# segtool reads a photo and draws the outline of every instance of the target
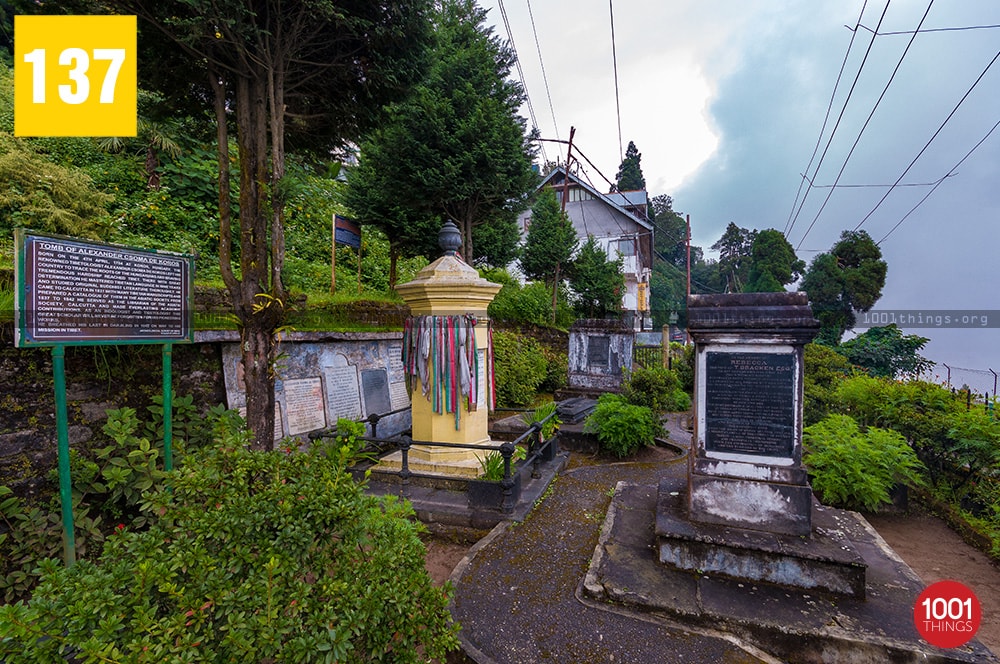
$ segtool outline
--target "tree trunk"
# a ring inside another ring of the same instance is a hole
[[[155,149],[152,145],[147,145],[146,152],[145,164],[144,164],[147,177],[147,188],[151,190],[159,190],[161,186],[160,183],[159,162],[158,155]]]
[[[472,265],[473,259],[473,251],[472,232],[473,224],[472,219],[468,217],[462,220],[463,250],[463,258],[467,264]]]
[[[397,246],[390,242],[390,262],[389,285],[389,290],[394,292],[397,282],[397,267],[399,251]]]
[[[244,370],[247,405],[247,423],[252,433],[252,447],[259,449],[274,449],[274,377],[273,368],[275,349],[274,333],[280,320],[283,303],[269,293],[269,261],[271,245],[268,235],[267,185],[268,124],[266,76],[259,72],[253,76],[242,77],[237,80],[237,124],[239,128],[241,247],[240,261],[242,278],[238,315],[241,320],[242,363]]]
[[[557,300],[560,275],[560,263],[556,261],[555,270],[552,287],[553,288],[552,305],[552,312],[551,321],[554,326],[555,324],[558,304]]]

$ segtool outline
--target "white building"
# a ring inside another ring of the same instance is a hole
[[[632,191],[608,194],[601,193],[570,172],[566,183],[566,171],[561,165],[550,172],[538,187],[552,187],[561,202],[565,190],[567,198],[565,210],[583,244],[591,234],[607,254],[609,259],[622,258],[625,286],[621,307],[627,318],[631,317],[636,330],[651,330],[649,281],[652,267],[653,225],[646,219],[647,195],[646,191]],[[530,224],[531,209],[520,214],[518,221],[523,238]]]

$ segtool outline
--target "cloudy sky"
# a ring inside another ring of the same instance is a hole
[[[675,209],[691,216],[694,243],[708,248],[731,221],[748,228],[783,230],[803,261],[831,247],[842,231],[859,227],[879,242],[890,269],[878,310],[950,314],[966,310],[989,311],[989,328],[901,328],[931,338],[924,355],[954,368],[951,382],[993,391],[991,368],[1000,372],[1000,259],[1000,128],[990,133],[1000,118],[1000,26],[1000,15],[1000,2],[989,0],[676,0],[665,2],[624,0],[504,0],[503,5],[541,136],[567,140],[571,126],[576,128],[574,143],[595,166],[584,169],[595,186],[605,191],[630,140],[637,144],[650,195],[671,194]],[[508,38],[499,0],[480,0],[500,36]],[[618,82],[616,100],[611,18],[613,10]],[[545,144],[550,161],[566,151],[554,144]]]

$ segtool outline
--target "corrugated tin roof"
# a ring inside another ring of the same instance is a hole
[[[603,194],[571,173],[567,175],[572,183],[588,191],[597,199],[633,220],[637,224],[648,230],[652,230],[653,226],[650,222],[629,211],[620,201],[616,201],[613,197],[629,194],[641,194],[644,200],[646,196],[646,191],[631,191],[618,194]],[[566,173],[564,167],[558,166],[548,174],[538,188],[538,189],[551,184],[556,177],[561,183]],[[633,203],[630,205],[644,205],[644,203]]]

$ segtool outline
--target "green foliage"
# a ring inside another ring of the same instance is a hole
[[[486,265],[501,268],[512,263],[520,257],[520,230],[516,216],[507,211],[492,220],[474,225],[472,233],[475,265]]]
[[[345,202],[361,222],[378,225],[404,255],[437,255],[433,242],[444,219],[453,219],[463,233],[465,261],[498,264],[515,248],[517,237],[510,229],[537,180],[531,168],[533,152],[523,119],[516,114],[526,96],[520,84],[508,77],[515,60],[513,52],[495,36],[486,22],[486,12],[470,0],[449,0],[438,5],[433,62],[426,76],[406,101],[388,107],[389,120],[367,136],[360,148],[359,164],[348,173],[349,186]],[[487,255],[475,251],[474,232],[489,245]],[[473,229],[482,223],[492,227],[488,239]]]
[[[743,292],[784,292],[784,286],[793,282],[802,274],[805,268],[805,263],[797,258],[793,248],[782,233],[776,230],[770,229],[757,232],[750,249],[750,265],[747,282],[743,288]]]
[[[623,396],[606,392],[600,396],[594,410],[585,422],[585,431],[596,434],[602,450],[620,458],[631,456],[643,446],[652,446],[655,442],[655,437],[661,433],[662,428],[657,422],[650,408],[629,403]]]
[[[884,327],[873,327],[857,337],[841,343],[837,350],[844,354],[850,362],[860,367],[873,376],[897,378],[903,375],[917,375],[932,367],[934,363],[919,355],[918,351],[924,347],[930,339],[916,335],[903,335],[901,330],[894,324]]]
[[[502,407],[526,406],[533,401],[537,389],[546,376],[546,360],[537,342],[531,337],[521,336],[511,332],[495,331],[493,335],[493,342],[497,406]]]
[[[662,367],[645,368],[637,366],[628,376],[623,387],[623,394],[630,403],[650,408],[655,414],[660,415],[667,412],[675,412],[688,410],[691,406],[690,397],[681,389],[680,382],[676,372]]]
[[[830,415],[803,430],[803,460],[812,477],[812,486],[825,504],[851,509],[874,511],[880,506],[891,502],[890,491],[899,483],[918,485],[922,483],[922,464],[901,434],[891,430],[872,427],[863,432],[851,417],[844,415]]]
[[[24,227],[39,231],[91,238],[106,238],[110,229],[108,210],[113,198],[96,188],[91,178],[79,169],[55,164],[30,148],[28,144],[5,133],[0,133],[0,234],[9,235],[15,227]]]
[[[681,389],[689,394],[693,394],[694,387],[695,365],[695,361],[696,357],[694,344],[688,344],[681,347],[681,357],[672,362],[673,370],[676,372]]]
[[[622,259],[609,260],[606,253],[597,242],[593,235],[589,235],[587,241],[581,246],[568,271],[570,285],[576,296],[575,308],[580,317],[601,318],[607,314],[616,312],[620,309],[621,297],[625,287]]]
[[[569,217],[561,208],[554,192],[551,188],[544,188],[538,195],[531,209],[531,218],[520,262],[524,274],[530,279],[544,281],[551,285],[555,283],[557,272],[560,280],[566,275],[561,272],[569,262],[578,244],[578,237]]]
[[[539,387],[539,391],[552,393],[566,386],[568,382],[568,352],[561,350],[557,350],[543,344],[539,345],[546,362],[545,376]]]
[[[532,282],[523,286],[504,271],[490,270],[483,273],[485,277],[496,283],[502,283],[503,286],[487,309],[490,317],[493,321],[519,324],[524,323],[542,326],[552,325],[552,291],[544,282]],[[564,329],[568,328],[576,318],[568,304],[565,292],[560,288],[555,326]]]
[[[641,167],[641,155],[638,151],[633,141],[629,141],[624,158],[616,175],[617,187],[617,191],[646,190],[646,184]]]
[[[839,403],[836,399],[836,390],[843,379],[851,373],[851,365],[844,356],[832,348],[811,342],[804,347],[804,413],[803,417],[805,425],[814,424],[830,413],[838,409]]]
[[[149,409],[153,419],[142,426],[133,408],[109,410],[103,430],[110,444],[98,448],[91,454],[72,449],[70,458],[73,507],[78,557],[94,555],[114,525],[127,522],[134,528],[145,527],[149,516],[142,508],[146,493],[163,488],[166,475],[160,468],[162,451],[162,397],[158,397]],[[49,506],[27,505],[15,498],[6,499],[0,506],[0,517],[8,531],[0,540],[0,589],[8,602],[25,596],[38,580],[38,560],[59,554],[62,543],[60,506],[54,496]],[[243,421],[233,421],[221,406],[211,409],[205,418],[194,408],[191,396],[178,396],[173,400],[172,427],[174,432],[173,451],[175,466],[183,463],[186,451],[205,446],[215,431],[221,432],[238,426]],[[223,429],[217,429],[221,420],[224,424]],[[137,436],[142,429],[148,435]],[[58,480],[53,470],[53,482]]]
[[[844,231],[829,253],[818,254],[811,263],[802,280],[800,290],[805,291],[808,295],[814,314],[821,323],[820,342],[833,346],[838,343],[846,330],[852,329],[855,323],[855,311],[869,311],[881,296],[881,292],[885,283],[887,264],[882,258],[880,249],[865,231]]]
[[[58,511],[44,509],[39,506],[28,504],[12,494],[8,487],[0,485],[0,538],[0,587],[5,602],[13,602],[28,595],[37,582],[39,560],[57,557],[61,550],[62,534],[61,519]],[[81,527],[78,537],[87,531]]]
[[[718,269],[724,280],[726,293],[741,293],[748,280],[750,267],[752,262],[751,251],[758,231],[741,228],[731,221],[720,238],[711,248],[719,252]]]
[[[481,472],[478,479],[489,481],[500,481],[504,479],[505,473],[505,464],[503,454],[495,450],[489,453],[484,457],[480,457],[476,455],[480,465]],[[526,458],[526,453],[525,449],[519,446],[515,446],[510,460],[511,466],[511,472],[514,472],[514,464]]]
[[[991,416],[978,409],[972,410],[961,410],[951,415],[949,419],[950,427],[947,434],[950,445],[947,450],[952,468],[958,471],[959,477],[954,489],[962,491],[970,480],[984,478],[996,472],[1000,467],[1000,424]]]
[[[557,431],[561,421],[556,414],[558,404],[554,401],[550,401],[535,407],[534,410],[524,414],[521,420],[530,427],[532,424],[545,421],[540,430],[540,433],[543,440],[550,438]]]
[[[82,560],[68,570],[54,561],[42,562],[43,580],[30,601],[0,608],[0,657],[9,664],[65,661],[70,657],[84,661],[160,661],[416,662],[443,656],[458,645],[447,607],[450,589],[434,588],[424,568],[425,552],[411,506],[392,497],[370,497],[351,477],[339,457],[332,458],[315,449],[300,453],[246,451],[242,433],[219,441],[219,449],[201,452],[171,477],[171,488],[148,495],[148,512],[162,515],[144,532],[126,528],[111,536],[97,561]]]

